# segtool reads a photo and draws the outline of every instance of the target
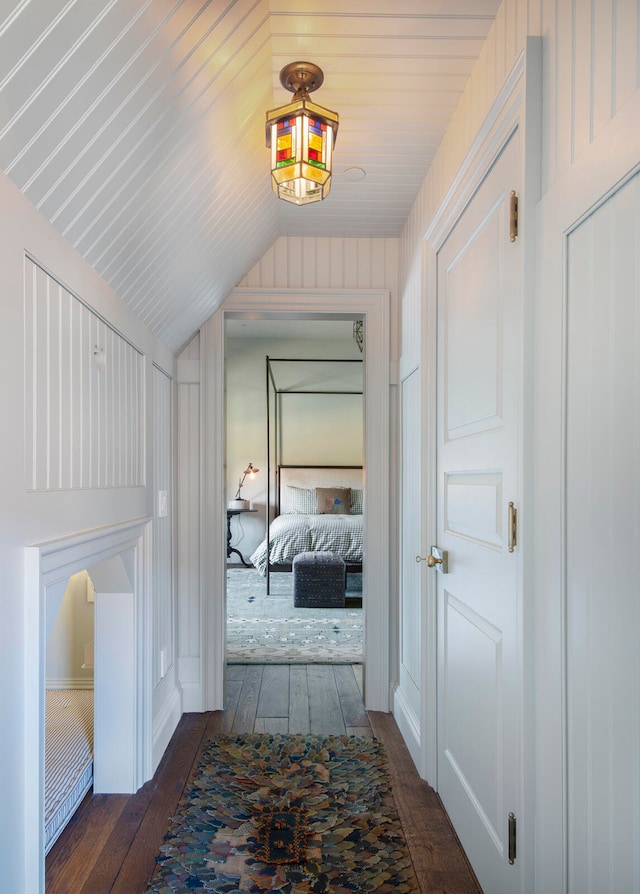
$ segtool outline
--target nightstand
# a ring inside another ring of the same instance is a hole
[[[258,511],[257,509],[227,509],[227,559],[234,553],[238,555],[242,563],[246,567],[251,567],[250,563],[247,563],[239,549],[232,547],[231,542],[232,537],[231,524],[232,517],[245,513],[254,513]]]

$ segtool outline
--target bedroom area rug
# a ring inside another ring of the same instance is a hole
[[[255,569],[227,568],[227,662],[234,663],[361,663],[363,659],[364,630],[363,609],[353,604],[360,602],[362,595],[362,574],[347,574],[347,608],[295,608],[293,602],[293,574],[285,572],[272,573],[271,578],[271,594],[266,596],[266,580]]]
[[[224,892],[302,894],[350,894],[356,891],[384,894],[417,894],[418,888],[391,791],[384,745],[375,739],[340,736],[249,734],[241,736],[218,736],[210,740],[194,774],[186,786],[156,861],[156,870],[144,894],[186,894],[190,892]]]

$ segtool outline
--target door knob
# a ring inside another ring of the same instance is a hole
[[[431,554],[425,558],[417,554],[415,558],[417,563],[424,561],[426,561],[428,568],[435,568],[437,572],[445,574],[448,573],[448,552],[440,549],[435,546],[431,548]]]

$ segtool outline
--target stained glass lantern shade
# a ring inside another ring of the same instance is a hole
[[[271,170],[273,190],[279,198],[300,205],[308,204],[326,198],[331,188],[332,156],[339,120],[338,115],[310,101],[304,94],[290,103],[267,113],[266,130],[267,145],[271,150]]]

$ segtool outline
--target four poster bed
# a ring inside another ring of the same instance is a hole
[[[363,510],[362,467],[279,466],[277,470],[278,496],[276,515],[270,524],[266,537],[251,557],[251,561],[263,576],[270,571],[291,571],[293,560],[297,554],[308,551],[331,551],[344,559],[348,571],[362,571],[363,539],[364,539]],[[327,496],[334,501],[339,500],[345,504],[345,511],[337,513],[318,511]]]
[[[364,533],[363,514],[364,486],[362,465],[297,465],[282,463],[283,447],[282,396],[287,394],[306,395],[354,395],[362,397],[362,360],[279,360],[267,357],[267,520],[264,540],[251,556],[250,561],[266,578],[269,594],[269,576],[272,571],[291,571],[294,558],[304,552],[330,552],[344,559],[347,572],[362,571]],[[351,371],[341,382],[335,376],[329,387],[313,385],[314,375],[306,375],[304,385],[278,387],[274,373],[274,364],[297,364],[297,369],[321,365],[340,364]],[[352,368],[346,364],[358,364]]]

